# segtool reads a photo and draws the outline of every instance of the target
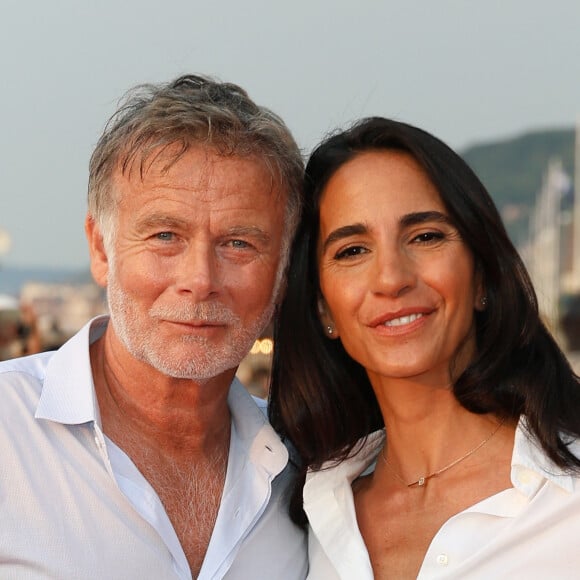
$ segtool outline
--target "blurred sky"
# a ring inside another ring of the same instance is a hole
[[[257,102],[273,109],[283,117],[306,153],[325,132],[361,116],[380,114],[411,122],[436,134],[455,148],[517,135],[530,129],[573,126],[580,113],[580,2],[576,0],[420,0],[291,0],[283,2],[254,0],[235,1],[205,0],[2,0],[0,4],[0,51],[2,83],[0,114],[0,228],[9,231],[13,243],[8,253],[0,256],[0,265],[86,268],[89,261],[82,227],[86,208],[87,167],[90,154],[106,121],[122,94],[131,86],[143,82],[164,82],[186,72],[207,73],[242,85]]]

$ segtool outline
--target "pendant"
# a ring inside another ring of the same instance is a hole
[[[425,477],[420,477],[417,482],[417,485],[420,486],[424,486],[426,479]]]

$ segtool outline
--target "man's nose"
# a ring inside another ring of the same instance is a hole
[[[180,261],[176,275],[177,284],[179,292],[191,294],[194,301],[202,301],[218,291],[219,287],[219,268],[217,262],[217,257],[213,248],[208,243],[191,243]]]

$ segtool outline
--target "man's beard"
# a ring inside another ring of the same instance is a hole
[[[194,304],[185,303],[169,306],[152,306],[146,314],[138,311],[133,300],[123,291],[112,268],[109,272],[107,292],[111,322],[116,334],[127,350],[134,358],[150,365],[163,374],[176,378],[200,381],[206,381],[230,369],[237,367],[271,319],[274,309],[274,304],[272,299],[261,315],[248,326],[243,327],[240,318],[224,305],[214,302]],[[228,331],[220,340],[215,342],[205,336],[177,335],[172,343],[168,343],[167,339],[156,332],[160,320],[168,320],[176,322],[206,321],[210,323],[227,325]]]

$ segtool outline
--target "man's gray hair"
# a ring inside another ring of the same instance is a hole
[[[254,103],[245,90],[235,84],[219,82],[209,77],[184,75],[169,83],[157,85],[150,84],[140,85],[128,92],[106,126],[91,157],[88,190],[88,212],[99,225],[108,247],[114,235],[117,198],[113,185],[113,173],[119,169],[123,174],[136,166],[143,176],[148,160],[162,149],[171,154],[167,169],[190,148],[198,145],[210,147],[223,156],[253,156],[265,163],[271,172],[273,181],[286,195],[286,207],[283,263],[300,216],[302,194],[303,160],[297,144],[283,121],[270,110]]]

